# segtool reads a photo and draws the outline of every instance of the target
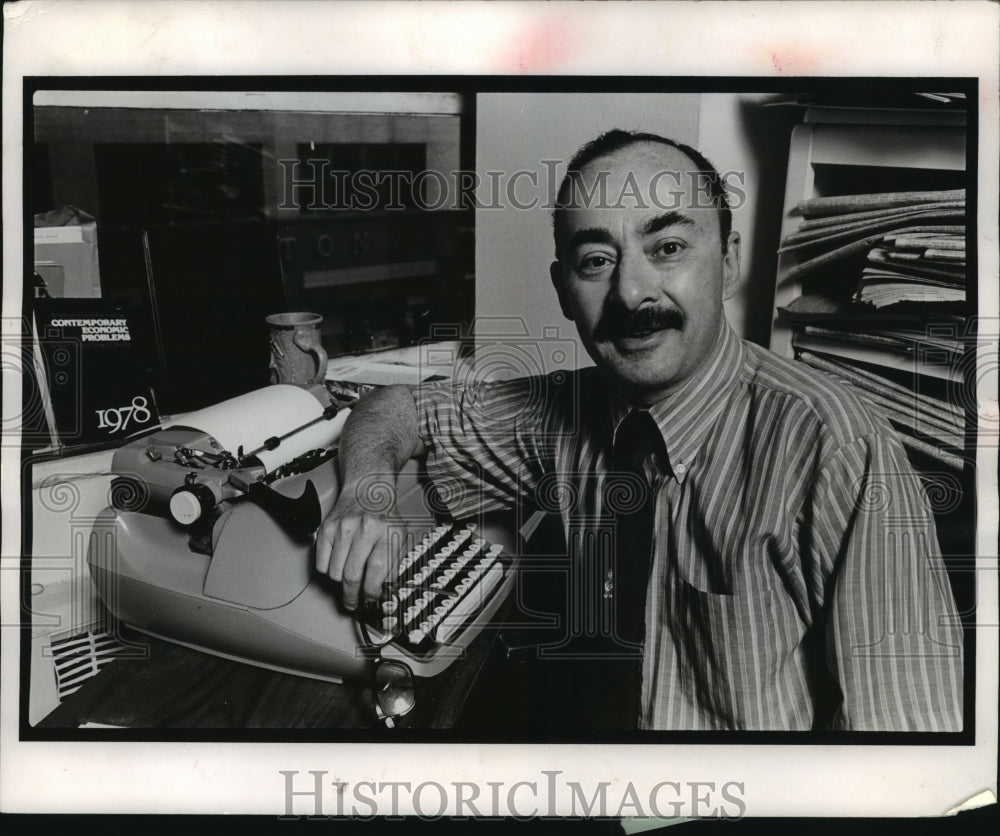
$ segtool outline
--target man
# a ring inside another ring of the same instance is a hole
[[[361,508],[354,489],[365,472],[396,470],[411,456],[424,456],[456,517],[529,499],[545,480],[565,479],[569,498],[562,506],[563,525],[579,563],[607,568],[597,608],[612,600],[611,619],[598,614],[606,642],[580,644],[596,661],[590,683],[629,724],[658,729],[732,729],[959,730],[962,726],[961,636],[928,505],[899,443],[885,421],[869,413],[849,390],[736,337],[724,319],[723,300],[733,293],[739,277],[740,245],[720,178],[695,150],[655,135],[611,131],[580,150],[561,186],[554,220],[557,259],[549,271],[563,311],[574,323],[596,367],[564,376],[475,385],[385,389],[360,403],[346,426],[340,449],[345,491],[318,536],[318,569],[343,583],[344,603],[353,608],[359,595],[376,596],[392,562],[384,544],[384,521]],[[610,532],[615,554],[605,559],[600,532]]]

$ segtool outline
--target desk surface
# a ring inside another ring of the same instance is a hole
[[[149,648],[146,658],[116,659],[65,700],[37,726],[44,729],[73,728],[88,723],[134,728],[195,729],[379,729],[367,682],[337,684],[286,674],[222,658],[149,637],[129,633],[129,638]],[[402,723],[408,729],[447,729],[453,727],[496,638],[496,631],[485,629],[470,645],[464,656],[435,678],[417,680],[417,705]]]

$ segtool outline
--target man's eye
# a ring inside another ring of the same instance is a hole
[[[582,272],[592,272],[604,270],[613,263],[611,259],[605,255],[593,254],[582,259],[578,265],[578,269]]]
[[[662,242],[657,248],[655,252],[659,255],[668,257],[676,255],[680,253],[682,249],[682,245],[679,242],[673,241]]]

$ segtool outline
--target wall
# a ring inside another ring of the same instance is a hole
[[[770,332],[785,181],[791,127],[800,120],[801,110],[794,107],[765,107],[763,103],[774,98],[771,94],[742,93],[738,94],[701,94],[700,101],[697,147],[721,172],[731,172],[742,181],[738,186],[745,195],[743,200],[733,192],[733,228],[741,234],[742,246],[741,282],[734,297],[726,303],[727,318],[740,336],[767,346]]]
[[[558,328],[559,335],[576,347],[577,364],[570,355],[562,362],[544,354],[546,372],[557,366],[590,365],[573,325],[563,317],[549,279],[548,269],[553,257],[550,209],[545,208],[565,171],[567,162],[581,145],[612,127],[656,132],[692,145],[698,140],[699,94],[482,94],[477,97],[477,169],[480,179],[479,202],[491,208],[482,208],[476,216],[476,311],[480,335],[495,329],[515,327],[522,320],[529,337],[542,338],[546,328]],[[516,181],[512,195],[506,195],[510,174],[520,171],[535,172],[537,187],[525,175]],[[502,178],[487,172],[504,172],[499,197],[493,185]],[[528,204],[536,198],[536,208],[521,210],[515,204]],[[559,161],[555,179],[551,175],[553,161]],[[496,322],[503,317],[513,318],[514,322]]]

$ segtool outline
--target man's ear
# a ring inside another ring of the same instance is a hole
[[[549,268],[550,278],[557,294],[561,309],[565,317],[571,321],[574,319],[568,304],[565,286],[560,262],[557,260],[551,263]]]
[[[729,299],[734,295],[739,284],[740,274],[740,260],[741,240],[739,232],[732,231],[729,236],[724,256],[723,269],[723,299]]]

